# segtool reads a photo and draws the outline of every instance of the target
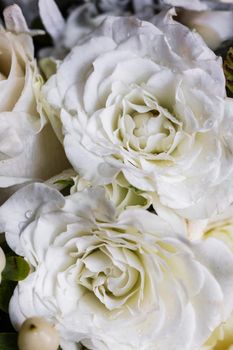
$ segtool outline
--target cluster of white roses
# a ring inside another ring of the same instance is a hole
[[[32,35],[19,8],[15,4],[4,11],[5,26],[0,29],[0,232],[5,233],[6,242],[13,251],[24,258],[31,267],[27,278],[18,283],[10,302],[9,313],[13,325],[18,330],[27,318],[42,317],[58,330],[60,337],[60,345],[63,350],[76,350],[84,347],[93,350],[230,350],[233,342],[233,98],[227,97],[222,61],[207,45],[198,33],[174,20],[175,8],[162,11],[145,21],[134,16],[96,15],[92,3],[82,6],[65,22],[54,1],[39,0],[39,8],[44,25],[53,38],[55,50],[43,50],[42,57],[47,53],[54,56],[43,58],[41,66],[48,80],[42,77],[33,52]],[[197,16],[215,16],[206,3],[164,0],[159,4],[184,7]],[[134,7],[145,14],[154,5],[152,1],[134,1]],[[0,274],[7,263],[0,247]],[[101,1],[101,6],[112,6],[115,1]],[[69,184],[69,193],[65,196],[61,190]],[[224,18],[232,17],[232,12],[228,11]],[[230,38],[228,26],[227,34],[219,38]],[[128,1],[121,1],[122,8]]]

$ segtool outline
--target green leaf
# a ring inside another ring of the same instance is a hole
[[[63,195],[63,196],[67,196],[70,195],[70,189],[74,184],[74,180],[72,178],[68,178],[66,179],[60,179],[54,182],[54,184],[57,184],[62,186],[62,190],[61,188],[60,191]]]
[[[226,80],[226,86],[230,95],[229,94],[230,98],[232,93],[233,95],[233,47],[231,47],[228,51],[225,59],[223,65],[224,72]]]
[[[8,313],[8,309],[10,300],[15,288],[16,284],[16,282],[6,280],[2,280],[1,284],[0,285],[0,309],[6,313]]]
[[[59,184],[64,186],[65,187],[70,187],[74,185],[74,180],[71,178],[67,178],[69,179],[61,179],[54,182],[54,184]]]
[[[18,349],[17,342],[17,333],[0,333],[0,350],[16,350]]]
[[[4,270],[2,274],[2,278],[8,280],[15,281],[19,281],[25,279],[29,273],[30,269],[30,268],[28,264],[22,257],[16,256],[10,256],[6,258],[6,265]]]

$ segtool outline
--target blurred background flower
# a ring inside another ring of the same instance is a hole
[[[223,42],[227,41],[227,47],[232,44],[233,30],[233,0],[197,0],[193,1],[185,0],[65,0],[54,0],[63,16],[67,20],[64,32],[65,41],[59,42],[60,46],[64,46],[68,45],[68,50],[70,45],[69,40],[67,43],[67,38],[72,31],[72,35],[75,30],[81,35],[89,27],[91,28],[99,23],[99,16],[104,14],[125,15],[132,14],[144,19],[149,19],[160,10],[167,9],[174,5],[177,9],[178,15],[177,20],[188,26],[197,30],[213,50],[217,49]],[[27,20],[28,24],[31,28],[43,28],[44,18],[40,19],[38,2],[40,0],[0,0],[0,12],[7,6],[15,3],[20,6]],[[35,43],[37,50],[46,47],[51,47],[54,43],[49,35],[35,37]],[[65,55],[65,50],[60,50],[55,54],[58,58]],[[43,57],[52,52],[46,50],[42,55]]]

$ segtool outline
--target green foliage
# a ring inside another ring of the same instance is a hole
[[[5,256],[14,256],[15,254],[15,252],[11,250],[11,249],[8,245],[6,241],[2,241],[0,245],[2,249],[4,252]]]
[[[18,349],[17,342],[17,333],[0,333],[0,350],[16,350]]]
[[[224,61],[223,67],[226,80],[226,85],[227,89],[231,96],[233,95],[233,47],[231,47],[228,51],[226,57]]]
[[[18,256],[10,256],[6,257],[6,266],[2,274],[2,278],[6,280],[15,281],[20,281],[26,278],[30,271],[30,268],[28,264],[22,257]]]
[[[74,182],[72,178],[69,178],[65,179],[61,179],[54,182],[54,184],[58,184],[64,186],[64,188],[68,187],[72,187],[74,184]]]
[[[64,195],[62,196],[66,196],[70,195],[70,189],[74,184],[74,180],[72,178],[68,178],[66,179],[60,179],[54,182],[54,184],[57,184],[62,186],[62,189],[61,187],[60,192]]]
[[[0,310],[5,311],[3,312],[8,313],[8,310],[9,302],[14,291],[16,284],[15,282],[6,280],[3,280],[0,285]]]
[[[5,268],[2,273],[2,280],[0,286],[0,310],[8,313],[9,302],[16,286],[18,281],[22,280],[26,278],[30,270],[28,263],[21,257],[13,255],[14,254],[5,243],[1,245],[4,250],[6,257],[6,264]]]

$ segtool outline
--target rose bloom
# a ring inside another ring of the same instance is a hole
[[[206,45],[198,34],[191,32],[185,27],[173,21],[170,12],[166,16],[162,15],[153,18],[155,25],[132,18],[109,17],[94,31],[77,45],[59,66],[56,74],[52,76],[43,88],[46,110],[59,138],[63,143],[66,153],[75,170],[92,183],[104,185],[111,182],[121,172],[129,183],[140,190],[157,193],[162,204],[178,211],[182,216],[194,218],[204,218],[228,205],[232,199],[233,164],[232,121],[233,101],[226,98],[225,83],[221,61]]]
[[[148,196],[149,193],[138,190],[132,186],[131,187],[122,174],[119,174],[116,179],[112,183],[105,186],[106,194],[108,198],[114,205],[118,213],[128,208],[139,208],[149,209],[153,210],[153,206],[154,202],[157,203],[156,198],[153,198],[153,196]],[[88,188],[92,187],[92,184],[80,176],[72,169],[67,169],[61,173],[51,178],[45,182],[49,186],[61,191],[70,187],[68,190],[68,194],[73,194],[81,191]]]
[[[39,91],[43,83],[36,64],[33,54],[33,45],[32,40],[29,34],[20,34],[21,31],[29,32],[25,21],[19,8],[15,5],[6,9],[4,13],[6,25],[6,29],[0,27],[0,49],[1,53],[0,58],[0,114],[0,188],[5,188],[5,190],[0,189],[0,201],[3,200],[5,194],[12,190],[11,186],[36,179],[46,179],[68,166],[68,162],[65,156],[64,152],[51,127],[47,122],[42,112],[42,107],[39,97]]]
[[[73,350],[80,342],[90,349],[105,350],[156,350],[160,349],[187,350],[197,349],[220,323],[228,318],[233,308],[233,255],[226,245],[213,238],[194,244],[185,240],[183,236],[176,232],[176,224],[170,225],[159,217],[143,209],[129,209],[117,215],[115,208],[105,195],[103,188],[94,188],[84,190],[64,198],[58,191],[43,184],[31,184],[18,191],[0,207],[0,229],[6,232],[6,239],[10,247],[18,254],[23,256],[31,266],[31,272],[25,280],[18,283],[10,303],[9,312],[13,324],[18,329],[25,319],[34,316],[43,317],[55,324],[60,333],[62,350]]]
[[[200,349],[201,350],[232,350],[233,348],[233,315],[231,315],[231,316],[227,321],[223,323],[213,332],[211,336],[208,340]]]
[[[201,12],[195,11],[182,10],[177,13],[179,14],[177,20],[191,28],[197,30],[198,32],[203,38],[207,44],[211,49],[216,50],[225,41],[233,39],[233,11],[212,11],[210,10]]]
[[[203,38],[209,47],[214,50],[218,48],[225,41],[229,40],[233,38],[233,1],[210,1],[204,2],[184,0],[163,0],[169,5],[178,7],[176,20],[184,24],[190,28],[197,30],[198,32]]]
[[[208,239],[211,237],[225,243],[233,254],[233,205],[225,210],[221,215],[215,216],[208,220],[196,223],[194,221],[192,224],[192,229],[190,234],[190,238],[195,239],[200,236],[204,240]],[[227,321],[222,323],[211,335],[208,340],[200,350],[229,350],[233,348],[233,313],[227,320]]]

